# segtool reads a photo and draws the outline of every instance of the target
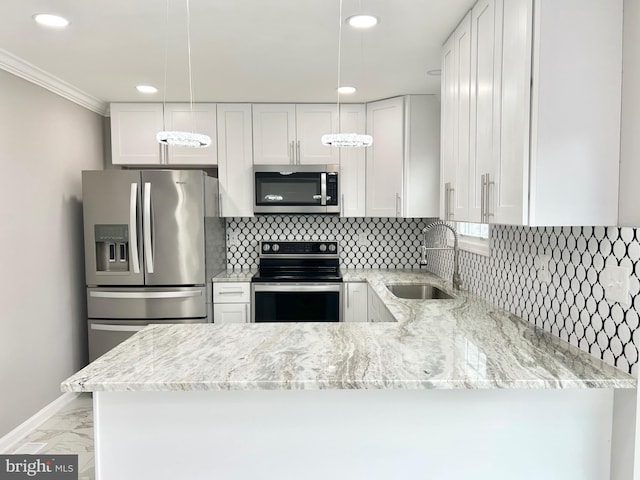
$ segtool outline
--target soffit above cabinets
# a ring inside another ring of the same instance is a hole
[[[190,0],[194,99],[198,102],[335,102],[338,28],[338,0],[305,1],[293,0]],[[0,67],[16,73],[2,58],[20,59],[36,71],[41,70],[90,96],[105,102],[163,101],[164,51],[167,36],[165,0],[111,0],[107,2],[79,2],[75,0],[3,0],[0,4]],[[343,17],[362,11],[374,14],[382,20],[379,25],[368,31],[356,30],[343,24],[342,61],[342,83],[356,86],[359,90],[345,101],[360,103],[407,93],[439,93],[440,78],[425,72],[440,68],[440,49],[447,36],[474,2],[470,0],[405,0],[398,2],[383,0],[344,0]],[[170,14],[166,101],[188,101],[185,0],[169,0]],[[42,12],[62,15],[72,23],[64,30],[42,28],[31,17]],[[157,86],[160,91],[153,95],[143,95],[134,88],[140,84]],[[33,72],[23,77],[32,79]]]

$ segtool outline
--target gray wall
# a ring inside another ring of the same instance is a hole
[[[636,226],[640,225],[640,202],[638,198],[638,181],[640,174],[640,93],[639,87],[640,83],[640,2],[636,0],[624,0],[624,7],[623,82],[622,102],[621,147],[620,170],[619,225]]]
[[[81,169],[103,169],[104,160],[103,117],[0,69],[0,217],[2,224],[0,231],[0,369],[0,438],[60,395],[59,383],[86,363],[86,327],[85,312],[81,190]]]

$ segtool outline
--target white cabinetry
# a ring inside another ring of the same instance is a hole
[[[368,297],[368,284],[365,282],[345,282],[344,287],[344,311],[343,322],[364,322],[368,321],[367,309]]]
[[[523,225],[610,225],[616,223],[619,161],[622,46],[622,1],[578,0],[535,1],[531,0],[480,0],[447,42],[442,54],[443,92],[442,216],[450,220]],[[467,94],[467,43],[458,42],[468,33],[467,17],[471,34],[468,131],[465,121]],[[470,149],[466,156],[467,136]]]
[[[366,213],[366,148],[340,148],[340,175],[339,179],[341,192],[341,217],[365,217]],[[340,128],[342,133],[363,133],[366,128],[366,108],[364,104],[342,104],[340,108]]]
[[[337,128],[337,106],[332,104],[254,104],[253,109],[254,164],[339,164],[339,149],[322,145],[321,140],[322,135],[335,132]]]
[[[368,286],[367,290],[368,304],[367,312],[369,321],[373,323],[380,322],[394,322],[396,320],[372,287]]]
[[[221,201],[221,216],[226,217],[246,217],[253,216],[253,168],[251,104],[218,104],[217,108],[219,181]]]
[[[110,105],[112,165],[172,165],[215,166],[217,162],[217,154],[216,139],[217,135],[216,120],[216,104],[193,104],[193,116],[189,104],[168,104],[148,103],[113,103]],[[163,130],[195,131],[211,136],[212,143],[210,147],[199,149],[180,147],[168,147],[157,143],[156,134]]]
[[[251,320],[250,303],[250,282],[215,282],[213,285],[213,319],[214,323],[249,323]]]
[[[407,95],[367,104],[367,133],[373,136],[373,145],[367,149],[366,196],[366,216],[371,217],[432,217],[438,215],[439,195],[439,160],[440,116],[438,99],[432,95]]]

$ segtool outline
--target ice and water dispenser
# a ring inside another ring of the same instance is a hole
[[[99,272],[129,272],[129,244],[128,225],[110,224],[108,225],[94,225],[94,231],[96,254],[96,270]]]

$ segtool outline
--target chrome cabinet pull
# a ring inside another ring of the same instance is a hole
[[[246,318],[245,316],[245,323],[249,323],[250,321],[250,316],[249,305],[247,302],[245,305]]]
[[[345,210],[346,212],[344,201],[344,194],[341,195],[340,204],[340,216],[343,217],[345,216]]]
[[[401,215],[401,199],[399,194],[397,192],[396,195],[396,217],[400,217]]]
[[[290,144],[290,163],[295,164],[296,162],[294,150],[294,141],[291,141]]]
[[[455,197],[454,195],[455,189],[450,187],[449,191],[450,195],[449,206],[450,209],[449,214],[449,218],[450,220],[455,216],[454,211],[453,205],[455,204]]]
[[[350,287],[349,283],[346,283],[347,294],[346,297],[347,309],[351,308],[350,307]]]
[[[485,213],[486,223],[489,223],[490,219],[493,215],[490,208],[490,186],[495,184],[495,182],[490,180],[490,175],[488,172],[485,176]]]
[[[300,164],[301,164],[301,144],[299,139],[297,142],[297,163]]]

